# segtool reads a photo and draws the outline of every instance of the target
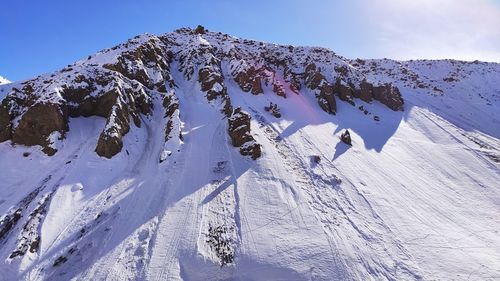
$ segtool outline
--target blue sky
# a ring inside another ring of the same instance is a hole
[[[92,0],[81,1],[55,0],[4,0],[0,5],[0,75],[13,81],[28,78],[43,73],[53,71],[99,50],[116,45],[138,34],[146,32],[162,34],[184,26],[194,27],[200,23],[207,28],[240,37],[294,45],[311,45],[327,47],[346,57],[411,59],[422,58],[450,58],[472,60],[500,61],[500,0],[356,0],[346,1],[324,0],[257,0],[247,1],[225,0],[184,1]]]

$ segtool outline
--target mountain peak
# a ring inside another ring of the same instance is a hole
[[[267,87],[278,96],[285,98],[291,93],[296,94],[302,93],[316,97],[319,108],[330,114],[337,114],[337,98],[354,106],[356,98],[368,103],[375,99],[394,110],[403,110],[403,100],[397,88],[389,84],[375,85],[367,80],[365,75],[329,50],[316,48],[305,48],[265,44],[261,42],[239,39],[220,33],[210,32],[200,26],[195,29],[184,28],[161,36],[146,34],[139,35],[118,46],[100,52],[50,75],[42,76],[15,85],[7,96],[8,106],[3,108],[5,116],[9,115],[11,120],[0,128],[1,142],[9,139],[16,143],[30,145],[41,145],[47,154],[52,155],[58,150],[51,146],[50,136],[56,132],[62,140],[68,129],[68,117],[97,115],[108,118],[108,123],[103,131],[96,148],[98,154],[109,158],[122,151],[122,137],[129,132],[129,118],[133,119],[136,126],[140,126],[140,115],[151,113],[156,96],[163,99],[168,95],[175,95],[177,81],[172,78],[172,71],[182,71],[185,80],[197,79],[208,101],[220,99],[224,106],[222,110],[226,117],[230,117],[232,105],[226,84],[233,80],[245,93],[250,91],[255,95],[262,94]],[[45,119],[47,123],[38,122],[34,129],[32,124],[41,111],[52,114]],[[251,135],[248,129],[245,134]]]
[[[11,82],[7,79],[1,76],[0,77],[0,85],[5,84],[7,84]]]
[[[500,64],[443,60],[398,61],[387,59],[346,59],[325,48],[279,45],[234,37],[199,27],[181,29],[161,35],[144,34],[70,64],[58,71],[0,86],[0,271],[6,280],[359,280],[484,279],[500,275],[498,224],[500,141]]]

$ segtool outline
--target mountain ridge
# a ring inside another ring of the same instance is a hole
[[[349,60],[323,48],[276,45],[238,38],[201,28],[184,28],[162,35],[142,35],[83,59],[56,72],[0,86],[0,245],[0,280],[354,280],[491,279],[500,274],[498,226],[500,192],[496,186],[500,178],[500,64],[446,60],[440,61]],[[350,146],[341,140],[348,130]]]
[[[21,83],[22,89],[13,86],[0,108],[0,115],[4,117],[0,124],[0,141],[11,139],[13,143],[29,145],[41,145],[47,154],[52,155],[58,150],[51,146],[53,139],[63,139],[68,128],[67,117],[96,115],[108,118],[108,124],[100,138],[96,152],[100,155],[109,158],[121,151],[121,137],[129,131],[128,116],[130,112],[136,126],[141,126],[136,111],[146,114],[151,110],[151,90],[166,93],[174,88],[175,83],[171,80],[169,64],[174,55],[181,63],[186,79],[191,79],[195,68],[199,69],[199,78],[203,92],[207,92],[207,99],[211,100],[221,96],[225,103],[224,111],[227,116],[231,114],[232,107],[224,85],[224,76],[233,77],[243,90],[258,94],[263,93],[262,84],[272,84],[273,90],[277,95],[285,96],[285,87],[291,88],[297,94],[302,84],[314,91],[321,109],[333,114],[337,113],[335,93],[341,100],[354,104],[353,99],[359,98],[365,101],[378,100],[394,110],[403,110],[403,101],[398,90],[389,84],[376,86],[368,82],[358,73],[348,68],[348,64],[329,50],[321,48],[301,48],[295,52],[291,46],[271,45],[267,48],[264,43],[244,40],[241,45],[238,38],[232,38],[237,45],[227,46],[229,36],[203,30],[180,29],[171,33],[160,36],[146,34],[135,38],[125,43],[98,53],[65,68],[45,78],[41,76]],[[39,116],[39,111],[51,112],[45,123],[33,129],[33,116]],[[335,70],[328,79],[315,64],[334,63]],[[221,63],[230,63],[231,73],[223,73]],[[110,89],[111,80],[127,86]],[[122,110],[122,105],[127,99],[139,104],[129,104]],[[251,53],[255,47],[262,58],[257,58]],[[252,148],[244,148],[243,154],[254,153]],[[84,96],[97,95],[95,103]],[[128,97],[120,102],[122,92],[127,92]],[[105,107],[114,106],[112,100],[116,101],[117,110]],[[318,54],[316,61],[309,53]],[[111,119],[118,115],[118,123]],[[231,48],[220,52],[218,48]],[[213,47],[203,36],[212,41]],[[88,107],[96,107],[90,113]],[[289,53],[281,55],[287,48]],[[166,80],[169,88],[164,86]],[[256,144],[255,151],[260,150]],[[78,107],[84,102],[83,108]],[[10,116],[10,123],[6,115]],[[310,52],[305,55],[301,52]]]

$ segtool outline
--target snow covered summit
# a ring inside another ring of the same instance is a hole
[[[349,60],[325,48],[278,45],[238,38],[201,28],[183,28],[160,36],[143,34],[115,47],[93,54],[56,72],[0,86],[0,280],[322,280],[360,280],[483,279],[499,277],[500,182],[500,64],[446,60],[437,61]],[[348,131],[350,146],[340,139]]]
[[[1,76],[0,77],[0,85],[10,83],[10,81],[5,78]]]

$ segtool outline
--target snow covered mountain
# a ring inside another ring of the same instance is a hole
[[[0,85],[10,83],[10,81],[5,78],[1,76],[0,77]]]
[[[159,36],[145,34],[71,64],[58,72],[0,86],[0,280],[425,280],[495,280],[500,273],[500,64],[446,60],[437,61],[349,60],[325,48],[284,46],[238,38],[201,28],[184,28]],[[338,137],[348,129],[353,145],[347,145]]]

